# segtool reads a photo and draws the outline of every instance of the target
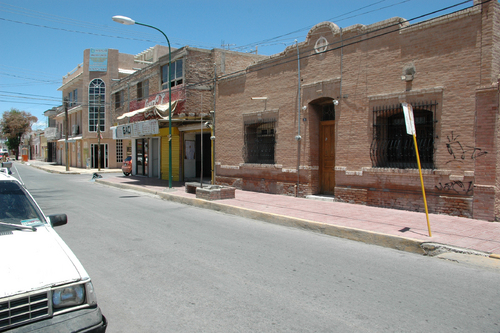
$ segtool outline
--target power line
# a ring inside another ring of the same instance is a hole
[[[367,39],[373,39],[392,33],[400,31],[399,23],[389,26],[385,26],[379,29],[360,34],[344,40],[343,39],[343,44],[353,39],[358,39],[368,34],[372,34],[380,30],[385,30],[393,26],[398,26],[397,29],[392,30],[376,35],[370,37]],[[293,56],[283,57],[279,63],[273,63],[269,65],[264,65],[251,71],[253,72],[259,71],[278,66],[291,62],[295,62],[297,58],[294,54]],[[450,6],[406,20],[408,22],[417,20],[437,13],[451,9],[469,2],[471,1],[464,1],[457,4]],[[51,100],[49,99],[38,98],[47,96],[24,94],[19,93],[20,97],[5,95],[0,95],[1,96],[37,100]],[[325,52],[329,52],[337,50],[341,47],[345,47],[367,41],[366,37],[365,39],[356,41],[327,49]],[[246,69],[219,76],[218,79],[222,79],[233,76],[238,75],[247,71]],[[186,85],[186,89],[199,85],[213,82],[213,79],[209,79]],[[305,54],[301,55],[301,59],[307,58],[316,55],[310,50],[311,54]],[[27,104],[50,105],[54,104],[34,103],[22,102]],[[48,83],[52,83],[52,81],[44,80],[38,80],[34,79],[32,80]],[[413,27],[428,21],[424,21],[411,26]],[[13,101],[0,100],[0,102],[7,102],[12,103]],[[328,45],[330,46],[341,43],[339,42]],[[59,101],[58,99],[54,99],[54,101]],[[112,104],[109,101],[107,105]],[[9,75],[13,77],[17,75]],[[377,3],[383,2],[381,0]],[[25,78],[28,79],[32,78]]]
[[[388,8],[407,2],[412,0],[405,0],[398,2],[398,3],[383,7],[370,11],[351,16],[341,19],[343,16],[351,14],[364,9],[378,4],[387,1],[385,0],[381,0],[379,1],[360,8],[351,11],[337,16],[326,20],[326,21],[337,22],[345,21],[345,20],[357,17],[371,13],[377,11]],[[311,25],[282,35],[271,38],[266,39],[259,42],[252,43],[244,45],[239,47],[233,48],[233,50],[248,48],[255,46],[262,46],[262,44],[277,40],[277,39],[288,36],[292,34],[298,33],[304,31],[309,30],[315,25]],[[297,39],[296,37],[291,40]]]

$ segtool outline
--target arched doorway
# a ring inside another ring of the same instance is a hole
[[[318,146],[319,152],[319,188],[321,194],[334,195],[335,183],[335,106],[333,98],[323,98],[312,102],[310,104],[315,111],[319,120],[319,134],[318,138],[319,142]]]

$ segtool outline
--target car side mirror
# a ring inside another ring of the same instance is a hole
[[[59,226],[67,224],[67,215],[65,214],[55,214],[53,215],[46,216],[49,218],[51,226],[54,227]]]

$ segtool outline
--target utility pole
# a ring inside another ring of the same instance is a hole
[[[64,129],[65,133],[65,157],[66,171],[70,171],[69,162],[69,152],[68,145],[69,129],[69,125],[68,106],[68,102],[67,98],[64,98],[64,103],[63,101],[65,116],[65,125]]]
[[[102,170],[101,169],[101,146],[100,141],[101,137],[100,126],[101,105],[101,96],[99,93],[98,102],[98,122],[97,126],[98,146],[98,171]]]

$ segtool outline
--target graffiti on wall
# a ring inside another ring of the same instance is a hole
[[[487,154],[488,152],[480,148],[468,146],[464,146],[458,139],[460,135],[455,135],[452,130],[451,134],[451,138],[449,134],[447,137],[448,142],[446,144],[447,149],[449,154],[454,158],[445,163],[447,164],[449,163],[456,162],[463,163],[464,160],[469,159],[475,159],[482,156]]]
[[[471,181],[467,182],[457,181],[452,181],[442,184],[440,181],[439,185],[436,185],[435,188],[440,191],[453,191],[456,193],[470,194],[470,193],[473,189],[473,182]]]

